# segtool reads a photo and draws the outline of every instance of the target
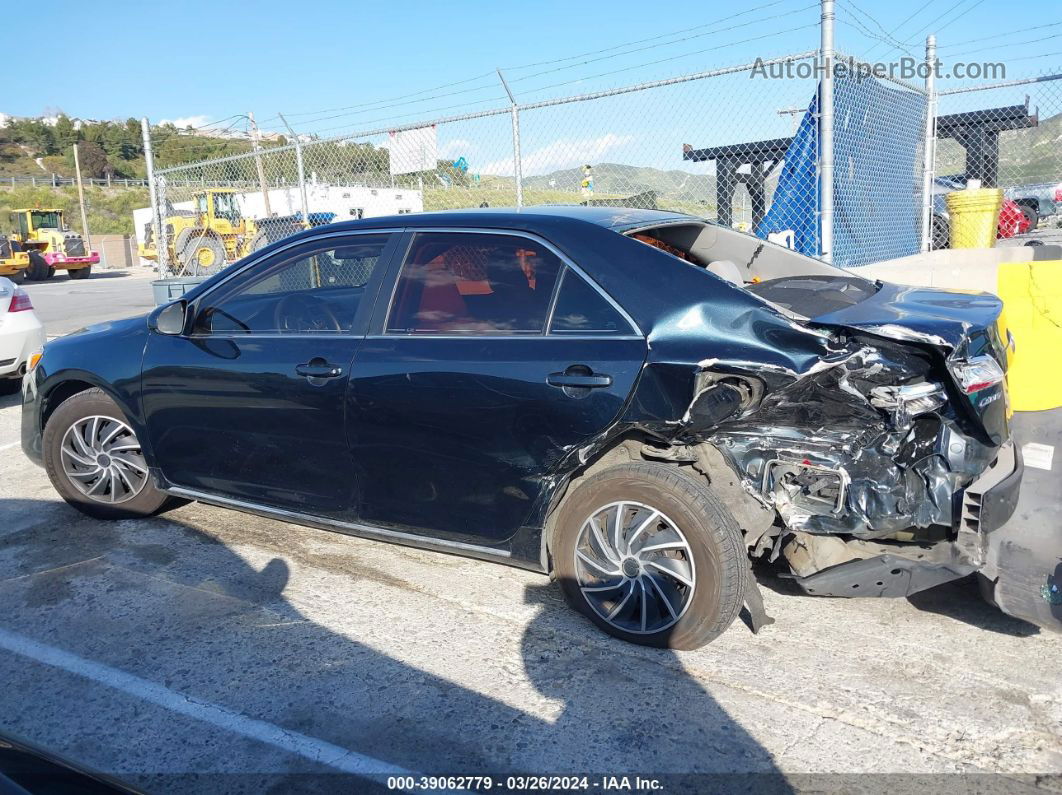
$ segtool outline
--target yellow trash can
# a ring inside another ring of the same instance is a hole
[[[945,196],[950,218],[950,248],[992,248],[995,244],[1000,212],[1003,200],[1003,189],[978,188],[952,192]]]

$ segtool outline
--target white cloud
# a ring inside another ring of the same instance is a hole
[[[187,117],[181,117],[173,119],[163,119],[158,123],[163,124],[171,124],[179,129],[183,129],[188,126],[195,128],[202,127],[210,122],[211,118],[206,115],[195,115]]]
[[[469,156],[474,148],[473,142],[464,138],[456,138],[443,142],[439,147],[439,156],[443,158],[455,159],[461,156]]]
[[[525,149],[522,152],[522,172],[525,177],[538,175],[561,169],[576,167],[587,163],[592,164],[602,159],[606,154],[631,142],[635,138],[630,135],[621,136],[611,133],[595,138],[560,138],[543,147],[529,151]],[[483,174],[511,175],[513,171],[512,159],[501,159],[483,165],[478,171]]]

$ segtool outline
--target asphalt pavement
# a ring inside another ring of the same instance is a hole
[[[25,459],[17,445],[20,410],[16,398],[1,398],[0,414],[0,728],[151,791],[326,791],[361,788],[336,776],[546,773],[590,774],[591,790],[607,775],[662,777],[666,791],[717,789],[763,792],[766,779],[726,778],[726,774],[784,774],[796,789],[961,789],[1062,791],[1062,638],[1005,616],[983,602],[970,582],[951,584],[905,599],[824,599],[800,595],[784,580],[760,574],[767,610],[778,621],[755,636],[739,622],[717,641],[693,653],[645,649],[608,638],[564,605],[558,588],[542,577],[504,566],[377,543],[190,503],[151,520],[99,523],[60,502],[45,473]],[[51,336],[101,319],[146,311],[151,305],[149,274],[103,275],[27,286]],[[867,778],[865,773],[921,775],[932,778]]]

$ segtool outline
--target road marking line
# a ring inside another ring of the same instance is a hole
[[[417,774],[381,760],[340,747],[326,741],[243,715],[227,708],[186,695],[128,673],[0,628],[0,647],[20,656],[63,670],[152,703],[169,710],[201,721],[347,773],[362,775],[408,776]]]

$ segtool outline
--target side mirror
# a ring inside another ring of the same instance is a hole
[[[181,300],[162,307],[151,316],[151,325],[158,333],[166,335],[181,335],[185,332],[188,305],[185,301]]]

